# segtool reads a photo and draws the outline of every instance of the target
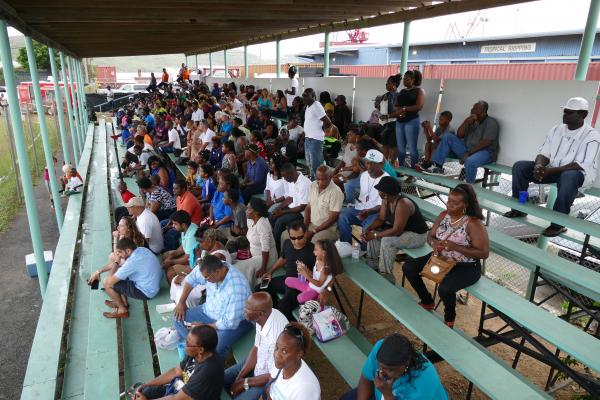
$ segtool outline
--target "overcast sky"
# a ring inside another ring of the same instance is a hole
[[[470,12],[412,22],[410,41],[417,42],[450,39],[466,35],[471,22],[476,21],[475,26],[467,37],[476,37],[538,32],[544,32],[583,29],[585,26],[590,0],[542,0],[533,2],[484,10],[480,12]],[[389,44],[401,42],[402,36],[403,24],[397,24],[365,29],[369,34],[369,43]],[[322,34],[281,41],[281,55],[291,55],[306,51],[317,49],[323,38]],[[275,46],[273,42],[260,45],[250,46],[249,51],[267,58],[274,59],[275,55]],[[332,41],[342,41],[347,40],[346,32],[338,32],[330,36]],[[19,35],[18,31],[9,28],[9,35]],[[454,34],[450,34],[450,26],[454,26]]]

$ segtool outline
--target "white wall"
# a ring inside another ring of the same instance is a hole
[[[319,94],[323,91],[327,91],[330,93],[332,101],[334,101],[336,96],[341,94],[345,96],[348,106],[351,107],[354,90],[354,77],[331,77],[327,78],[315,77],[309,77],[305,78],[302,78],[300,93],[302,93],[305,89],[310,88],[314,89],[316,93],[316,99],[319,100]]]
[[[468,115],[473,104],[479,100],[486,100],[489,105],[488,114],[498,120],[500,125],[500,150],[497,163],[510,165],[519,160],[533,160],[548,131],[555,125],[562,123],[562,107],[570,97],[584,97],[590,103],[590,111],[586,122],[590,123],[595,105],[599,82],[595,81],[503,81],[481,80],[445,80],[440,111],[449,110],[454,114],[452,124],[456,129]],[[596,181],[595,186],[600,186],[600,176]]]

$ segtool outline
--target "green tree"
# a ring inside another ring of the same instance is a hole
[[[51,70],[50,62],[48,50],[48,47],[45,45],[36,41],[33,41],[33,48],[36,60],[36,64],[38,69],[45,70]],[[29,66],[28,61],[27,52],[25,47],[21,47],[18,54],[17,59],[19,63],[24,69],[29,70]],[[60,69],[60,59],[55,51],[55,61],[58,68]]]

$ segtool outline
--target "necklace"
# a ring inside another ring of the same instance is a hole
[[[450,217],[450,221],[449,221],[451,226],[455,226],[459,224],[465,217],[465,215],[464,215],[456,221],[454,222],[452,222],[452,217]]]

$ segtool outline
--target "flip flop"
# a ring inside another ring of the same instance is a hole
[[[128,311],[122,313],[118,313],[118,308],[114,308],[112,312],[103,312],[103,316],[107,318],[113,318],[111,319],[118,318],[128,318],[129,314]]]

